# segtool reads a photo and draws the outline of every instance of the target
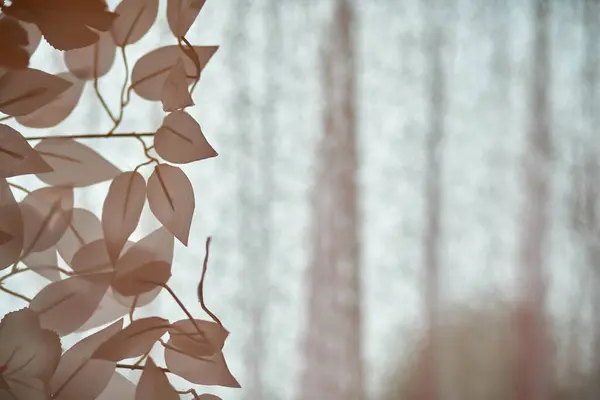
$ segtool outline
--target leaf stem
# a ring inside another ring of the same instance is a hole
[[[13,187],[14,188],[18,189],[28,194],[31,192],[31,191],[24,187],[20,185],[13,183],[9,182],[9,186]]]
[[[1,285],[0,286],[0,291],[2,291],[6,293],[21,299],[29,303],[33,300],[32,299],[26,296],[13,291]]]
[[[204,295],[203,291],[204,287],[204,282],[208,266],[208,262],[210,250],[211,237],[209,236],[206,241],[205,248],[205,257],[203,263],[201,278],[197,288],[199,302],[204,312],[210,316],[222,329],[225,329],[223,325],[217,316],[212,313],[207,307],[204,300]]]
[[[139,365],[135,365],[120,363],[116,363],[116,368],[126,369],[133,370],[144,370],[146,366]],[[168,368],[160,367],[158,367],[160,370],[166,373],[172,373]]]
[[[105,133],[93,134],[64,135],[50,135],[29,137],[25,138],[27,141],[40,140],[52,138],[61,139],[99,139],[120,137],[121,138],[134,138],[151,137],[155,135],[155,132],[149,133],[141,133],[132,132],[128,133],[114,133],[110,135]]]
[[[200,329],[192,315],[187,309],[183,303],[177,296],[171,288],[165,283],[148,280],[141,280],[139,282],[152,284],[163,287],[171,296],[175,300],[179,306],[183,311],[194,326],[199,334],[203,337],[205,336],[204,332]]]

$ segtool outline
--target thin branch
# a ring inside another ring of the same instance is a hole
[[[122,121],[125,107],[127,106],[130,98],[128,95],[126,100],[125,95],[128,86],[129,78],[129,66],[126,55],[125,47],[121,47],[121,51],[125,72],[125,79],[122,86],[120,96],[120,104],[119,115],[115,121],[113,128],[108,132],[107,136],[112,136],[119,125]]]
[[[116,368],[126,369],[133,370],[144,370],[146,366],[136,365],[126,364],[120,363],[116,363]],[[172,373],[168,368],[160,367],[158,367],[160,370],[166,373]]]
[[[207,271],[210,247],[211,237],[209,236],[206,241],[205,248],[206,253],[204,258],[202,272],[200,281],[198,285],[198,298],[201,306],[204,312],[210,316],[221,328],[225,329],[219,318],[215,315],[205,306],[203,290],[205,276]]]
[[[12,187],[20,190],[28,194],[31,192],[31,191],[24,187],[20,185],[13,183],[9,182],[8,184]]]
[[[32,299],[26,296],[13,291],[1,285],[0,286],[0,291],[2,291],[6,292],[6,293],[21,299],[29,303],[33,300]]]
[[[167,291],[176,302],[192,323],[196,329],[199,334],[203,337],[205,336],[204,332],[200,329],[192,315],[187,309],[183,303],[177,296],[171,288],[165,283],[148,280],[140,280],[141,283],[147,283],[162,287]]]
[[[29,141],[48,139],[48,138],[79,139],[100,139],[120,137],[121,138],[132,138],[151,137],[155,135],[155,132],[149,133],[138,133],[133,132],[129,133],[114,133],[110,135],[105,133],[91,134],[65,135],[49,135],[29,137],[24,138]]]
[[[6,115],[8,116],[5,116],[0,118],[0,122],[3,122],[10,119],[14,118],[14,116]]]

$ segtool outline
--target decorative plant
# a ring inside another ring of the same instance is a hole
[[[51,399],[177,399],[186,392],[196,399],[219,399],[213,395],[196,393],[193,389],[180,393],[169,383],[168,374],[175,374],[194,384],[240,387],[227,366],[222,350],[229,332],[203,302],[203,285],[209,255],[210,237],[206,242],[206,256],[198,280],[198,302],[213,321],[199,319],[193,316],[170,287],[175,239],[187,246],[195,205],[193,186],[178,164],[187,164],[217,156],[195,119],[184,110],[195,104],[191,97],[202,70],[219,47],[191,45],[185,36],[206,1],[202,0],[168,0],[166,15],[175,44],[157,48],[137,60],[130,72],[127,47],[143,38],[157,20],[159,0],[124,0],[111,12],[104,0],[0,0],[0,112],[2,121],[13,119],[22,126],[43,129],[54,127],[74,111],[86,84],[92,84],[104,110],[113,123],[109,132],[76,135],[24,137],[18,130],[0,122],[0,291],[29,302],[28,307],[5,314],[0,323],[0,398],[24,400]],[[80,140],[98,138],[117,140],[126,137],[138,140],[147,160],[131,171],[122,171]],[[147,100],[161,102],[165,115],[161,127],[152,133],[119,133],[119,127],[133,93]],[[118,113],[111,110],[100,92],[100,79],[110,70],[119,51],[125,68]],[[149,304],[164,290],[185,313],[188,318],[174,322],[162,317],[134,318],[135,309]],[[29,67],[29,60],[43,37],[57,51],[62,51],[68,71],[52,74]],[[74,189],[79,189],[110,180],[101,216],[74,206]],[[32,299],[5,287],[4,283],[15,275],[34,272],[49,281]],[[129,238],[138,226],[145,202],[162,226],[135,243]],[[32,173],[46,185],[33,191],[11,182],[11,178]],[[64,352],[60,338],[75,332],[83,332],[93,328],[101,328]],[[159,367],[149,354],[156,346],[163,346],[166,367]],[[144,371],[136,385],[117,372],[121,369]],[[154,168],[147,181],[138,170],[142,168]],[[18,203],[12,190],[26,191],[26,196]],[[133,365],[122,361],[140,357]],[[58,254],[69,268],[60,266]]]

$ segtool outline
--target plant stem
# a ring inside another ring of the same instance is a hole
[[[155,135],[155,132],[150,133],[138,133],[132,132],[130,133],[114,133],[110,135],[104,133],[94,134],[65,135],[51,135],[28,137],[25,139],[29,141],[38,140],[54,138],[61,139],[91,139],[112,138],[116,137],[125,138],[132,138],[151,137]]]
[[[1,285],[0,286],[0,291],[2,291],[6,292],[6,293],[21,299],[29,303],[33,300],[32,299],[28,297],[13,291]]]
[[[146,366],[137,365],[125,364],[121,363],[117,363],[115,368],[119,368],[133,370],[144,370]],[[162,367],[158,367],[160,370],[166,373],[171,373],[171,371],[167,368]]]

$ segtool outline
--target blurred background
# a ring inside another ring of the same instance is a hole
[[[426,325],[433,298],[444,307],[518,297],[523,270],[542,271],[548,288],[544,301],[560,328],[576,325],[587,335],[577,340],[586,354],[594,342],[593,327],[600,323],[593,289],[600,260],[597,207],[600,145],[595,132],[598,120],[598,47],[600,7],[596,1],[526,0],[366,0],[208,0],[187,37],[193,45],[219,45],[195,91],[196,106],[189,109],[220,156],[183,168],[194,184],[197,207],[188,249],[177,243],[172,288],[197,313],[195,286],[200,275],[206,237],[213,236],[205,302],[231,332],[224,350],[230,368],[243,389],[207,388],[227,400],[375,399],[393,364],[410,350],[404,341],[410,331]],[[102,133],[112,126],[89,83],[75,113],[53,130],[20,129],[25,135]],[[119,131],[152,132],[162,124],[162,108],[134,96]],[[135,139],[85,141],[124,170],[134,168],[144,157]],[[157,46],[176,44],[165,20],[165,2],[161,2],[158,24],[142,40],[126,49],[130,64]],[[118,56],[112,71],[99,82],[109,106],[116,110],[124,69]],[[33,57],[33,66],[53,73],[65,70],[62,56],[43,43]],[[76,203],[99,214],[108,182],[77,192]],[[171,299],[162,296],[138,314],[158,314],[174,320],[184,316]],[[147,209],[136,239],[159,225]],[[19,299],[2,300],[2,312],[24,306]],[[13,180],[31,188],[41,185],[33,176]],[[190,387],[183,380],[174,380],[178,387]],[[32,287],[15,277],[16,286]]]

